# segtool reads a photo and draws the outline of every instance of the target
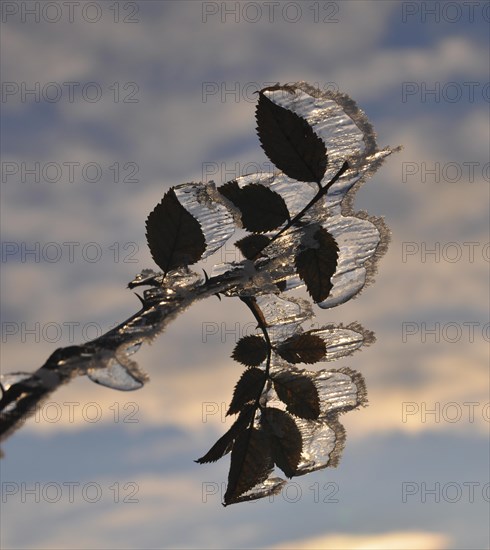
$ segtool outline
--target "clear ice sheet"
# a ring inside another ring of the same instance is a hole
[[[102,368],[95,368],[89,369],[87,375],[92,381],[110,388],[122,391],[131,391],[139,389],[144,385],[144,380],[139,379],[133,367],[133,370],[130,364],[123,365],[114,358],[109,361],[108,367]]]
[[[178,185],[174,189],[175,195],[184,208],[197,219],[200,224],[205,237],[206,245],[206,249],[201,259],[204,259],[212,254],[222,247],[225,243],[233,234],[235,230],[235,222],[233,217],[226,207],[219,203],[213,195],[213,184],[192,183]]]

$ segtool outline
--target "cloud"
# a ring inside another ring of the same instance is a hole
[[[99,242],[104,258],[93,264],[78,255],[74,261],[2,261],[2,322],[56,324],[64,329],[59,341],[17,333],[1,343],[2,372],[35,370],[56,347],[71,344],[65,323],[76,322],[75,343],[84,340],[83,327],[95,322],[104,330],[133,313],[139,302],[124,286],[141,268],[154,266],[144,240],[144,219],[170,186],[202,177],[203,162],[216,162],[221,170],[213,176],[220,184],[237,165],[268,162],[256,138],[250,85],[306,79],[321,86],[334,85],[351,94],[373,121],[381,144],[404,145],[360,191],[354,206],[385,217],[392,232],[391,246],[380,264],[375,284],[341,307],[316,313],[320,323],[361,321],[379,340],[361,353],[321,368],[350,366],[365,375],[370,407],[342,416],[348,437],[345,460],[354,445],[362,461],[363,451],[386,441],[367,469],[364,503],[358,489],[326,518],[324,508],[278,501],[264,510],[262,503],[226,510],[226,522],[217,496],[209,507],[202,504],[202,479],[226,480],[226,463],[204,470],[183,467],[182,454],[191,459],[225,431],[231,420],[222,418],[242,369],[229,358],[236,339],[250,331],[251,317],[237,300],[207,300],[186,311],[152,344],[134,357],[152,378],[142,391],[122,394],[78,378],[51,397],[51,411],[41,411],[8,444],[5,472],[40,479],[59,464],[79,479],[108,468],[114,478],[99,480],[105,488],[126,474],[141,485],[139,505],[44,504],[19,502],[2,509],[3,541],[12,547],[119,547],[164,546],[314,548],[401,548],[441,549],[464,546],[468,521],[476,526],[475,506],[414,508],[408,516],[387,484],[378,508],[371,501],[389,475],[404,476],[392,442],[401,442],[414,453],[411,474],[418,479],[448,457],[432,449],[434,464],[425,464],[430,441],[445,441],[452,457],[474,450],[489,432],[481,410],[488,401],[488,343],[481,330],[488,317],[488,263],[480,253],[488,238],[488,182],[481,170],[488,159],[487,107],[483,101],[425,102],[417,94],[402,102],[402,83],[488,81],[488,55],[471,26],[426,24],[405,37],[399,2],[340,2],[339,23],[314,23],[312,7],[303,2],[302,22],[221,23],[218,17],[203,24],[200,2],[140,2],[140,24],[113,24],[107,7],[100,23],[28,24],[10,21],[1,29],[3,81],[34,83],[98,82],[104,94],[95,104],[79,96],[74,103],[19,102],[18,96],[2,104],[3,161],[32,163],[95,162],[104,168],[105,178],[94,186],[78,177],[75,182],[24,184],[12,177],[2,185],[2,235],[11,242]],[[479,322],[473,342],[464,331],[459,342],[422,340],[420,327],[426,325]],[[421,247],[473,241],[479,243],[474,261],[421,258]],[[477,162],[475,181],[436,182],[430,172],[423,182],[423,168]],[[139,184],[112,184],[110,165],[137,162]],[[138,244],[137,264],[113,260],[113,242]],[[138,103],[114,102],[115,84],[136,83]],[[111,435],[121,427],[135,445],[113,454]],[[137,424],[114,423],[115,403],[123,416],[135,403]],[[402,323],[417,322],[418,331],[402,342]],[[44,457],[21,451],[38,445],[51,449]],[[350,472],[337,469],[312,479],[335,479]],[[404,243],[417,243],[419,249],[403,261]],[[95,425],[86,418],[99,407],[101,418]],[[442,475],[465,474],[451,463]],[[210,82],[216,92],[204,99],[203,85]],[[284,526],[287,541],[280,541],[274,525]],[[474,527],[471,540],[481,541],[486,534]],[[416,173],[402,180],[408,163],[415,165]],[[70,454],[65,441],[88,454]],[[164,434],[161,440],[150,442],[146,432]],[[470,421],[468,403],[476,401],[474,421]],[[62,410],[61,418],[52,423],[46,416]],[[47,456],[56,441],[64,451]],[[97,450],[99,429],[108,437]],[[166,437],[171,429],[182,431],[181,438]],[[72,421],[66,403],[77,403]],[[310,479],[301,480],[309,496]],[[439,406],[439,417],[428,412]],[[459,406],[463,417],[454,422]],[[22,529],[27,520],[33,529]]]
[[[487,75],[481,70],[485,64],[486,55],[483,49],[469,39],[455,36],[443,38],[430,48],[425,47],[381,50],[378,54],[348,65],[341,65],[335,68],[332,77],[341,87],[352,94],[359,89],[359,96],[363,101],[375,99],[380,94],[385,94],[396,92],[400,102],[402,98],[402,84],[408,82],[414,82],[419,85],[427,83],[427,89],[434,89],[434,82],[439,82],[442,89],[447,82],[454,82],[459,83],[460,88],[466,90],[460,81],[462,77],[478,83],[477,91],[480,95]],[[424,97],[420,94],[419,98]]]
[[[443,550],[450,547],[450,539],[447,535],[436,533],[415,531],[395,532],[372,534],[355,535],[349,534],[330,534],[320,537],[309,538],[291,542],[286,542],[276,546],[270,546],[270,550],[277,549],[294,550],[405,550],[409,548],[412,550]]]

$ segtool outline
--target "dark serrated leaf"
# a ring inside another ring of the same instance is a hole
[[[280,400],[285,403],[289,412],[301,418],[312,420],[318,418],[320,411],[320,405],[318,391],[314,383],[308,376],[288,371],[282,371],[272,376],[274,388]]]
[[[246,370],[242,375],[235,387],[231,403],[226,414],[229,415],[238,413],[248,403],[256,400],[264,385],[266,377],[265,371],[255,367],[253,367]]]
[[[252,260],[256,258],[260,253],[270,242],[270,238],[264,235],[255,234],[253,235],[249,235],[245,237],[234,243],[237,248],[241,251],[245,258]]]
[[[328,297],[333,285],[331,282],[331,278],[336,271],[339,251],[338,245],[332,235],[323,227],[319,227],[313,235],[313,239],[317,243],[318,247],[314,248],[307,248],[301,251],[296,255],[295,264],[299,276],[305,282],[308,292],[316,303],[324,301]]]
[[[201,258],[206,248],[205,238],[199,223],[179,202],[172,188],[164,196],[162,200],[149,215],[146,221],[146,235],[151,254],[155,262],[162,270],[166,274],[170,271],[178,268],[187,266],[196,262]]]
[[[218,460],[231,451],[234,441],[238,436],[240,432],[246,429],[252,419],[253,407],[251,406],[246,406],[227,432],[218,440],[204,456],[194,461],[200,464],[214,462]]]
[[[268,350],[266,342],[261,336],[255,335],[249,335],[251,336],[246,336],[240,339],[236,345],[232,354],[233,359],[247,366],[258,366],[266,359]]]
[[[263,89],[259,94],[259,99],[256,111],[257,130],[261,145],[269,159],[288,176],[299,181],[314,182],[320,183],[325,173],[328,161],[325,143],[313,130],[307,121],[292,111],[276,104],[265,95]]]
[[[240,203],[241,197],[241,189],[236,180],[232,180],[216,188],[222,195],[230,201],[238,208]]]
[[[277,348],[277,353],[284,359],[290,363],[303,363],[312,364],[320,361],[325,357],[326,351],[326,345],[323,339],[316,335],[308,333],[295,335],[282,342]]]
[[[242,495],[260,483],[264,482],[268,477],[272,470],[274,465],[272,457],[270,441],[264,431],[253,427],[239,434],[236,440],[232,451],[227,490],[224,496],[224,504],[227,505],[231,504]]]
[[[269,435],[271,443],[272,457],[276,465],[283,471],[286,476],[290,478],[294,476],[301,457],[302,449],[302,438],[301,433],[294,419],[287,413],[279,409],[272,407],[268,407],[263,411],[261,419],[265,432]]]
[[[237,182],[234,180],[218,187],[218,191],[229,200],[240,210],[242,223],[245,229],[255,232],[263,232],[270,231],[277,228],[289,219],[289,211],[283,198],[279,194],[260,184],[249,184],[242,188],[239,187]]]
[[[240,208],[242,215],[242,222],[245,228],[250,231],[259,232],[271,231],[277,228],[289,219],[289,212],[285,202],[281,195],[262,185],[258,184],[250,184],[242,188],[242,198]]]

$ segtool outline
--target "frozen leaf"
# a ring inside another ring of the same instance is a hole
[[[325,173],[327,165],[327,153],[325,144],[305,119],[294,112],[275,103],[262,90],[259,94],[259,99],[256,111],[257,131],[263,149],[270,160],[282,171],[290,177],[300,181],[320,183]],[[275,89],[283,93],[285,89],[280,87]]]
[[[297,468],[296,475],[302,475],[313,471],[336,466],[340,458],[345,442],[345,431],[339,422],[334,418],[328,420],[306,420],[299,418],[297,424],[301,434],[303,443],[303,449],[301,458]]]
[[[296,416],[307,419],[316,419],[320,413],[320,403],[317,388],[309,376],[300,374],[293,371],[282,370],[272,375],[273,385],[279,399],[285,403],[287,410]]]
[[[284,473],[289,478],[294,476],[301,457],[302,447],[302,439],[301,434],[293,418],[285,412],[279,409],[272,407],[268,407],[263,410],[261,419],[265,431],[269,436],[271,443],[272,456],[275,463]]]
[[[202,183],[189,183],[180,185],[174,188],[177,199],[182,205],[199,223],[205,238],[206,245],[206,249],[201,258],[204,259],[222,247],[225,243],[233,234],[235,230],[235,222],[233,216],[226,207],[219,202],[219,195],[216,191],[214,184],[210,183],[206,185]]]
[[[231,459],[227,490],[224,496],[224,504],[227,505],[234,503],[242,495],[257,485],[264,482],[269,476],[273,468],[273,462],[270,442],[263,430],[253,427],[241,433],[235,441],[231,455]]]
[[[323,327],[309,331],[308,333],[322,339],[325,345],[326,352],[324,360],[331,361],[349,355],[360,349],[363,345],[370,345],[375,339],[373,333],[365,329],[357,323],[352,323],[345,327],[341,325],[337,326],[332,325]]]
[[[367,283],[371,282],[376,271],[376,263],[384,252],[389,241],[389,235],[381,220],[364,219],[351,216],[335,216],[329,220],[328,229],[339,246],[339,253],[336,271],[331,279],[332,288],[328,296],[318,304],[322,308],[330,308],[344,303],[360,292]]]
[[[324,370],[318,371],[273,369],[272,376],[304,376],[309,378],[316,387],[318,394],[320,413],[316,419],[294,418],[302,437],[302,456],[295,475],[299,475],[330,466],[335,466],[339,461],[345,441],[345,432],[338,420],[339,414],[365,405],[367,401],[364,381],[361,374],[346,368],[335,370]],[[275,385],[275,392],[269,391],[266,397],[267,407],[281,407],[281,402]]]
[[[289,212],[283,198],[272,190],[260,184],[252,183],[242,188],[238,185],[237,181],[234,180],[219,187],[218,191],[235,205],[240,210],[242,223],[245,229],[255,232],[263,232],[270,231],[277,228],[289,219]]]
[[[272,497],[277,494],[279,494],[286,483],[286,481],[277,477],[269,477],[264,481],[250,490],[244,493],[240,497],[236,497],[228,504],[233,504],[242,502],[246,502],[268,497]]]
[[[321,415],[326,418],[333,412],[344,412],[366,404],[366,391],[364,379],[361,374],[348,368],[341,368],[328,371],[324,370],[315,372],[305,371],[308,375],[312,376],[319,395]]]
[[[253,367],[246,370],[242,375],[235,387],[232,401],[226,414],[229,415],[238,413],[242,409],[244,405],[250,402],[256,401],[263,388],[266,379],[266,375],[264,371],[255,367]]]
[[[254,335],[246,336],[240,339],[236,345],[232,355],[233,359],[247,366],[258,366],[266,359],[267,353],[267,345],[264,339],[260,336]]]
[[[270,88],[264,92],[271,101],[284,108],[290,110],[306,120],[326,145],[329,163],[322,182],[323,186],[327,184],[339,170],[344,162],[348,161],[350,168],[330,189],[325,199],[329,215],[341,213],[345,215],[353,212],[351,204],[355,192],[368,177],[372,176],[390,154],[400,149],[400,147],[379,149],[374,130],[366,115],[348,95],[332,91],[323,91],[304,82],[298,82],[287,86],[292,93],[287,93],[279,87],[275,89]],[[355,183],[355,188],[346,196]],[[289,210],[293,215],[293,208]]]
[[[331,308],[346,302],[361,291],[365,285],[372,282],[377,269],[376,265],[379,259],[383,255],[389,241],[389,234],[381,219],[361,217],[336,215],[323,222],[324,227],[337,243],[338,249],[337,266],[334,274],[330,278],[331,288],[327,297],[317,304],[322,308]],[[318,246],[312,235],[314,228],[320,227],[316,222],[309,225],[289,231],[267,247],[266,253],[267,257],[277,259],[272,269],[267,266],[267,272],[274,281],[285,281],[281,290],[288,291],[306,284],[294,270],[295,260],[295,252],[302,246],[308,248]]]
[[[366,157],[376,151],[376,144],[374,132],[366,116],[348,96],[336,92],[322,91],[305,83],[299,82],[290,86],[291,93],[286,93],[281,88],[265,90],[264,95],[276,106],[291,112],[305,121],[322,142],[328,151],[328,166],[323,175],[323,184],[327,183],[337,173],[344,161],[348,160],[351,165],[356,169],[360,168]],[[342,183],[338,182],[335,187],[342,188]]]
[[[320,302],[325,300],[328,296],[332,287],[331,278],[334,274],[336,270],[339,250],[337,244],[332,236],[327,230],[322,227],[318,227],[313,235],[313,246],[303,249],[296,255],[295,264],[297,270],[300,277],[305,283],[308,291],[315,302]]]
[[[313,183],[300,182],[287,176],[285,173],[277,173],[268,181],[263,183],[283,198],[288,208],[291,217],[293,217],[301,211],[314,197],[318,191],[318,186]]]
[[[261,173],[254,173],[237,177],[233,182],[233,188],[227,184],[222,185],[218,190],[222,189],[226,186],[226,192],[231,193],[233,197],[237,190],[243,189],[250,185],[258,184],[270,189],[282,197],[286,205],[290,215],[292,217],[305,207],[318,192],[318,186],[314,183],[300,182],[294,179],[290,178],[282,172],[278,172],[273,174]]]
[[[241,239],[234,244],[242,253],[246,258],[252,260],[256,258],[260,253],[268,244],[270,240],[268,236],[257,234],[249,235]]]
[[[242,189],[238,184],[237,180],[231,180],[218,187],[217,190],[220,193],[227,199],[233,203],[237,208],[241,208],[239,206],[242,200]]]
[[[171,189],[165,195],[162,200],[149,215],[146,222],[146,233],[148,245],[155,263],[161,268],[165,275],[170,271],[181,267],[185,267],[198,261],[202,256],[206,248],[205,238],[198,221],[184,208],[176,197],[175,190]]]
[[[233,443],[241,431],[246,429],[252,418],[253,408],[250,406],[245,406],[237,419],[230,428],[213,446],[204,456],[194,461],[201,464],[205,463],[215,462],[232,450]]]
[[[278,346],[277,351],[281,357],[290,363],[303,363],[312,364],[320,361],[325,358],[326,349],[326,345],[323,339],[319,336],[309,333],[302,333],[289,338]]]

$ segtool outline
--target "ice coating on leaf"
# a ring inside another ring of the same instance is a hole
[[[312,127],[314,131],[323,141],[327,147],[328,165],[322,183],[327,183],[338,172],[344,161],[348,160],[353,166],[357,166],[363,157],[373,152],[375,148],[374,134],[371,126],[364,125],[364,133],[356,123],[362,119],[367,124],[366,116],[357,108],[352,100],[347,101],[346,97],[334,92],[322,92],[299,82],[291,87],[297,88],[294,93],[279,89],[264,92],[269,99],[278,105],[294,112],[306,120]],[[356,113],[357,122],[345,110]]]
[[[300,182],[290,178],[282,173],[277,173],[272,175],[258,173],[256,174],[250,174],[236,178],[236,180],[240,188],[253,183],[258,183],[269,188],[280,195],[284,200],[288,208],[291,217],[293,217],[302,210],[315,195],[317,188],[312,184],[305,182]]]
[[[258,184],[270,187],[271,184],[275,177],[275,175],[270,173],[262,172],[252,173],[237,177],[235,180],[240,188],[243,188],[248,185],[253,184]]]
[[[329,215],[340,213],[340,204],[354,184],[360,184],[377,170],[385,158],[400,147],[393,148],[387,147],[379,150],[374,130],[366,115],[348,95],[332,91],[322,91],[304,82],[296,82],[285,89],[268,90],[264,92],[274,103],[291,110],[309,122],[315,133],[321,137],[327,148],[328,166],[321,185],[326,185],[340,169],[344,161],[348,161],[349,168],[330,189],[325,199]]]
[[[311,306],[307,301],[297,298],[293,298],[285,299],[273,294],[267,294],[256,297],[257,304],[262,312],[268,327],[268,331],[272,341],[282,340],[286,338],[297,330],[300,324],[313,317],[313,312]]]
[[[297,469],[297,475],[302,475],[312,471],[325,468],[334,465],[334,461],[338,460],[340,451],[343,447],[345,439],[345,435],[343,429],[337,424],[333,422],[329,424],[326,422],[318,420],[310,421],[301,419],[297,419],[297,424],[303,439],[303,448],[302,457]]]
[[[356,330],[348,327],[339,327],[331,326],[313,330],[309,333],[319,336],[324,340],[326,347],[326,355],[324,360],[328,361],[332,361],[351,354],[363,346],[372,342],[374,337],[369,331],[365,331],[362,327],[356,327]]]
[[[298,467],[298,475],[330,466],[335,466],[340,458],[345,440],[345,431],[336,418],[338,414],[366,404],[366,394],[365,385],[361,375],[349,369],[341,369],[337,371],[320,371],[316,373],[310,373],[318,390],[320,401],[321,414],[317,420],[311,421],[297,420],[303,439],[303,447],[302,460]]]
[[[286,176],[285,174],[280,173],[275,175],[269,185],[271,189],[281,195],[287,204],[287,205],[292,218],[301,211],[311,200],[315,196],[317,189],[313,184],[305,182],[299,182]]]
[[[333,286],[327,299],[318,304],[322,308],[328,308],[336,306],[347,301],[362,289],[366,281],[366,273],[365,262],[374,255],[380,241],[380,234],[376,226],[367,220],[351,217],[338,216],[329,220],[328,229],[334,237],[338,244],[340,250],[336,272],[331,279]]]
[[[293,335],[303,333],[302,323],[313,317],[313,312],[309,303],[304,300],[291,298],[287,300],[274,294],[268,294],[256,297],[257,304],[261,309],[268,326],[268,330],[271,340],[277,344]],[[325,342],[326,352],[325,361],[332,361],[353,353],[364,345],[368,345],[374,341],[374,335],[356,323],[346,327],[330,325],[307,331],[318,336]]]
[[[268,477],[265,481],[257,485],[250,490],[246,492],[239,497],[234,499],[230,504],[251,501],[267,497],[271,497],[279,493],[287,482],[283,479],[278,477]]]
[[[375,339],[373,333],[365,329],[357,323],[353,323],[347,327],[331,325],[305,331],[300,328],[294,333],[294,337],[302,335],[310,335],[318,337],[322,339],[325,345],[325,352],[323,357],[318,360],[329,362],[352,354],[363,347],[371,344]],[[287,357],[283,358],[288,361]]]
[[[328,165],[321,185],[328,183],[339,170],[344,162],[349,159],[357,165],[357,159],[364,154],[366,149],[362,132],[350,117],[348,117],[340,105],[332,99],[327,97],[320,97],[316,98],[297,88],[295,93],[291,94],[282,90],[264,92],[268,97],[275,103],[296,113],[308,121],[316,134],[320,136],[327,147]]]
[[[354,408],[365,402],[365,387],[361,376],[357,373],[349,369],[329,370],[308,373],[313,379],[319,393],[321,414],[320,418],[324,417],[327,418],[329,413],[336,410],[344,410]]]
[[[363,165],[348,170],[341,176],[337,182],[332,185],[324,200],[325,207],[327,208],[326,216],[332,216],[340,213],[346,210],[341,208],[341,204],[352,187],[355,192],[354,183],[359,185],[365,181],[368,177],[374,173],[387,156],[391,155],[397,149],[386,148],[363,158]]]
[[[371,266],[376,256],[381,239],[380,231],[371,221],[357,217],[337,215],[329,218],[323,226],[333,237],[339,247],[338,259],[335,273],[331,278],[332,288],[327,299],[317,304],[322,308],[329,308],[334,307],[347,301],[361,291],[369,278],[372,271]],[[275,261],[270,265],[265,263],[259,269],[267,270],[273,281],[284,281],[283,291],[290,290],[303,286],[304,282],[298,275],[294,266],[297,249],[301,242],[305,231],[304,227],[286,233],[266,248],[266,252]]]
[[[285,299],[275,295],[266,295],[257,297],[257,303],[262,311],[268,327],[291,323],[298,324],[312,317],[313,313],[308,302],[296,298]]]
[[[255,428],[251,426],[245,430],[240,432],[234,442],[231,455],[227,489],[224,495],[224,504],[232,504],[238,498],[255,487],[260,485],[269,478],[273,470],[274,464],[272,456],[272,452],[271,443],[264,430]]]
[[[293,372],[310,377],[317,389],[320,402],[320,416],[315,420],[307,420],[296,417],[295,420],[302,435],[303,443],[302,457],[296,475],[300,475],[329,466],[335,466],[340,458],[345,441],[345,432],[338,420],[339,414],[366,404],[366,393],[364,380],[360,374],[349,369],[311,371],[286,368],[287,372]],[[264,397],[267,406],[275,407],[285,410],[285,404],[280,401],[274,390],[270,389]],[[276,373],[282,372],[282,368],[275,367],[271,372]]]
[[[234,233],[235,225],[233,217],[225,206],[219,203],[213,195],[214,187],[212,183],[205,184],[199,183],[187,183],[175,187],[174,190],[177,198],[184,208],[196,218],[200,224],[206,240],[206,249],[201,259],[204,259],[223,246],[228,239]]]
[[[364,287],[367,277],[367,271],[365,263],[374,256],[381,239],[379,231],[375,225],[367,220],[350,216],[336,216],[329,219],[325,226],[328,232],[333,236],[339,247],[339,253],[336,271],[331,278],[333,286],[326,300],[317,304],[324,309],[334,307],[347,301],[359,292]],[[288,289],[293,289],[303,285],[303,281],[295,273],[288,280]],[[290,265],[286,261],[285,266]]]

